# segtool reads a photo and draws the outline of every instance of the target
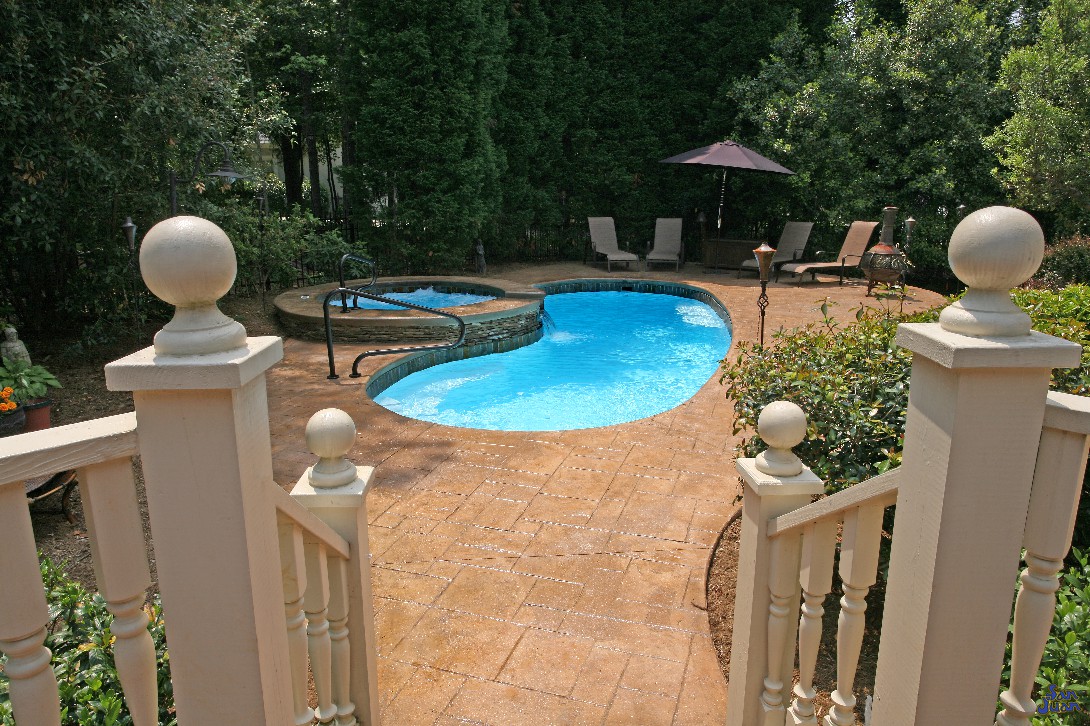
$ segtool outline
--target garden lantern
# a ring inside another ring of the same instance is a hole
[[[902,251],[907,255],[913,232],[917,222],[913,217],[910,217],[905,220],[905,243]]]
[[[767,289],[772,263],[776,250],[768,245],[767,242],[762,242],[760,246],[752,251],[758,264],[759,278],[761,286],[761,292],[758,298],[759,322],[759,343],[763,348],[766,310],[768,305]]]
[[[206,175],[223,179],[228,184],[245,176],[236,170],[231,159],[229,149],[223,142],[215,141],[209,141],[200,147],[195,158],[192,175],[182,183],[188,184],[194,181],[199,173],[201,160],[205,152],[213,146],[218,146],[223,150],[224,158],[216,171],[210,172]],[[173,169],[169,171],[169,186],[170,210],[171,216],[177,216],[177,189],[178,179]]]

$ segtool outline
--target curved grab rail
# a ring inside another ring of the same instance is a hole
[[[323,313],[326,337],[328,363],[330,372],[326,379],[334,380],[340,378],[336,372],[334,359],[332,327],[329,312],[329,302],[336,295],[342,295],[342,301],[346,295],[353,295],[354,301],[360,297],[433,314],[453,319],[458,327],[458,339],[453,343],[435,345],[380,349],[364,352],[357,356],[353,362],[351,378],[362,377],[358,370],[358,365],[363,358],[380,355],[452,349],[461,345],[465,341],[466,327],[465,321],[457,315],[437,309],[422,306],[348,288],[341,287],[328,292],[323,299]]]
[[[344,272],[344,263],[348,260],[350,260],[364,264],[370,267],[371,275],[371,279],[369,283],[358,288],[353,288],[356,290],[363,290],[372,287],[375,283],[377,279],[377,268],[373,260],[349,253],[345,253],[340,259],[337,264],[337,271],[339,288],[347,290]],[[347,294],[341,293],[341,300],[342,312],[348,313],[347,298]]]

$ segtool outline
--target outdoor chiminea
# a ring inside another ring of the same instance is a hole
[[[903,287],[910,265],[904,253],[893,244],[894,227],[898,210],[896,207],[885,207],[883,211],[883,222],[879,243],[862,255],[859,266],[868,282],[867,295],[870,295],[874,286],[879,283],[900,283]]]

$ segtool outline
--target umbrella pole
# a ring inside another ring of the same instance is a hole
[[[721,182],[721,192],[719,205],[717,226],[718,230],[718,237],[722,238],[723,205],[724,207],[725,192],[726,170],[724,169],[722,173]]]

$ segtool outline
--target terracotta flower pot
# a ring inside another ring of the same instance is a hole
[[[42,430],[51,427],[51,408],[52,400],[48,398],[39,398],[24,404],[21,408],[25,411],[26,421],[25,432]]]
[[[0,437],[14,435],[23,432],[26,424],[26,415],[23,407],[21,406],[13,411],[0,414]]]

